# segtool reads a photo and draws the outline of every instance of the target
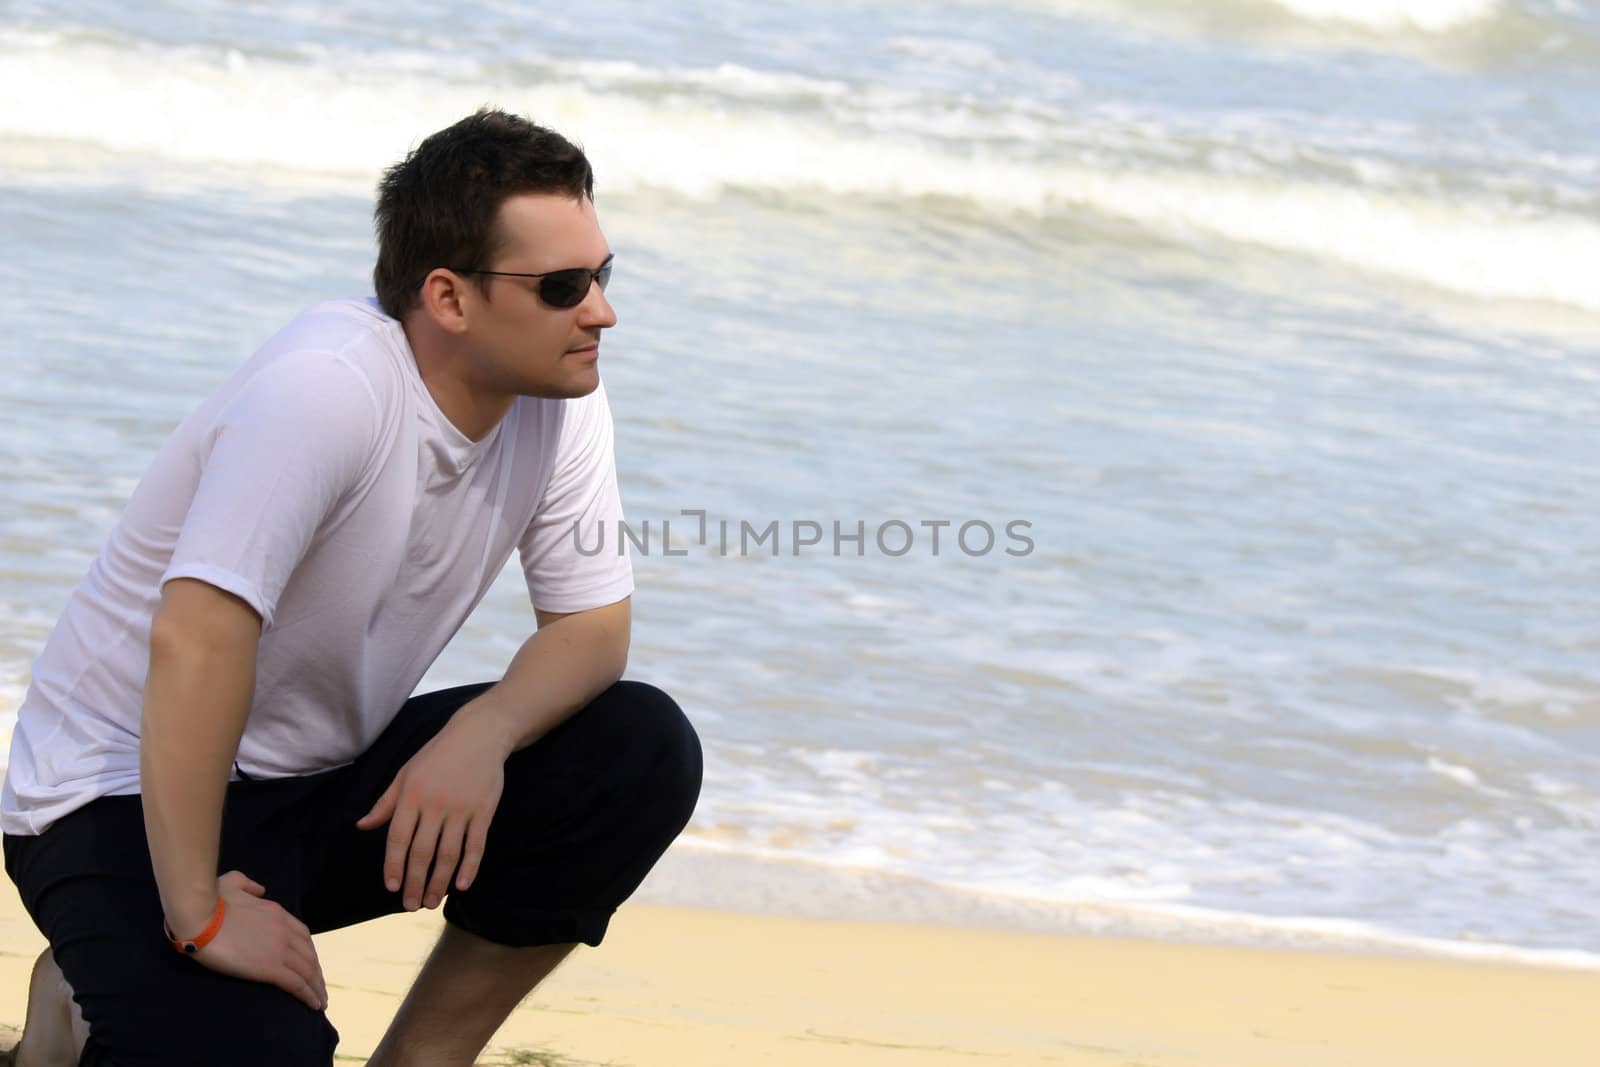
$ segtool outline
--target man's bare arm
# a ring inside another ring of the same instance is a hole
[[[478,872],[490,823],[502,792],[504,760],[513,752],[537,740],[619,680],[625,668],[631,635],[631,600],[625,599],[611,605],[572,614],[538,613],[539,629],[519,648],[502,681],[467,704],[402,769],[376,804],[356,825],[369,830],[390,823],[382,877],[392,892],[404,889],[403,903],[408,910],[438,906],[454,875],[456,888],[467,889]]]
[[[584,706],[623,676],[631,640],[631,597],[610,605],[577,613],[561,614],[536,611],[538,630],[522,645],[501,682],[463,709],[474,716],[492,720],[506,732],[508,754],[529,745]]]
[[[179,937],[203,929],[214,910],[222,805],[228,779],[250,706],[261,620],[246,603],[206,583],[178,578],[166,585],[151,628],[150,656],[141,727],[141,772],[144,813],[151,854],[166,916]]]
[[[223,805],[229,774],[251,705],[261,619],[244,601],[198,580],[176,579],[166,584],[151,628],[149,668],[145,687],[140,740],[142,802],[149,850],[167,923],[177,937],[193,937],[208,925],[220,895],[226,906],[222,931],[194,959],[228,974],[278,985],[319,1009],[326,1006],[326,991],[307,929],[274,903],[261,899],[264,889],[237,871],[218,879],[217,870]]]

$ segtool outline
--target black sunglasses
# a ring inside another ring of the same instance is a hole
[[[598,269],[570,268],[537,274],[474,269],[448,268],[459,274],[476,274],[539,279],[537,293],[541,300],[555,308],[565,309],[577,306],[587,297],[591,284],[597,284],[604,291],[611,275],[614,255],[608,255]]]

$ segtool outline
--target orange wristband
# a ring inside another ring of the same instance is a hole
[[[191,940],[181,940],[175,937],[167,923],[163,922],[164,933],[176,951],[190,955],[197,953],[212,941],[220,931],[225,913],[225,903],[219,895],[214,912],[207,926],[197,937]]]

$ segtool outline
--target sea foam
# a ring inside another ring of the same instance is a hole
[[[457,63],[424,70],[424,59],[393,56],[319,63],[248,57],[236,51],[111,44],[15,33],[0,37],[0,98],[24,99],[39,84],[66,86],[49,108],[12,108],[0,115],[0,136],[8,142],[5,183],[55,180],[79,146],[173,163],[186,181],[205,180],[318,191],[330,186],[366,196],[381,168],[411,148],[421,132],[440,127],[491,101],[580,136],[597,166],[602,194],[660,191],[707,200],[737,189],[772,195],[964,204],[966,210],[1013,216],[1105,217],[1142,227],[1165,241],[1218,241],[1252,245],[1483,298],[1539,301],[1600,310],[1600,224],[1578,211],[1513,202],[1490,188],[1442,196],[1422,174],[1409,181],[1393,166],[1357,168],[1343,181],[1308,175],[1294,159],[1244,168],[1216,153],[1152,161],[1146,148],[1166,138],[1147,115],[1127,117],[1127,129],[1105,128],[1116,116],[1025,113],[986,124],[883,91],[876,112],[841,114],[836,83],[732,68],[650,72],[631,65],[574,64],[531,80],[496,81]],[[75,181],[126,182],[130,169],[104,161],[73,173]],[[1002,140],[979,140],[976,129],[1003,129]]]

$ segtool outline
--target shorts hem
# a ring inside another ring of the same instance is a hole
[[[554,944],[580,943],[597,948],[604,939],[613,910],[586,910],[556,913],[546,912],[535,914],[481,916],[463,902],[459,903],[452,897],[447,897],[444,909],[444,919],[450,924],[491,942],[513,948],[531,947]]]

